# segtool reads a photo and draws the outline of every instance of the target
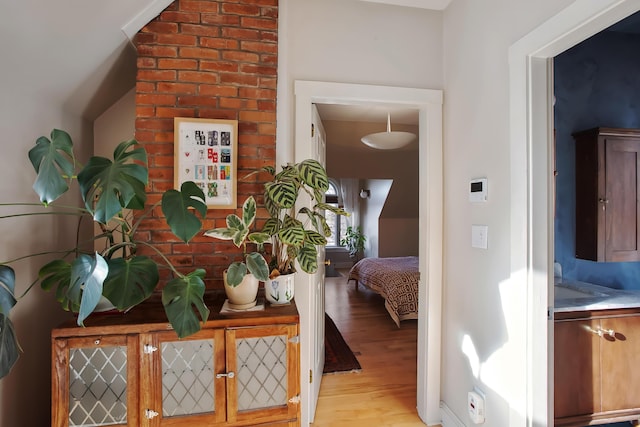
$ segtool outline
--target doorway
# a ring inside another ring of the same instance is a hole
[[[312,103],[338,103],[347,104],[380,103],[399,104],[419,110],[419,153],[420,161],[419,184],[420,188],[419,215],[419,235],[423,237],[419,246],[420,271],[428,272],[421,279],[419,299],[417,387],[417,407],[420,418],[428,424],[435,424],[440,422],[440,353],[442,272],[442,91],[433,90],[305,81],[295,81],[295,134],[294,161],[315,157],[309,142],[309,131],[312,121]],[[301,332],[301,372],[312,372],[312,354],[315,340],[325,338],[314,336],[309,320],[316,317],[313,311],[317,304],[312,299],[311,293],[304,293],[304,300],[297,301],[300,314]],[[307,408],[316,406],[309,403],[318,397],[313,395],[312,386],[302,381],[301,390],[303,425],[307,425],[314,415],[307,412]],[[302,282],[301,287],[310,285]],[[300,296],[296,288],[296,297]]]
[[[527,425],[553,425],[553,319],[550,310],[553,306],[553,250],[548,249],[553,246],[553,188],[550,181],[553,169],[553,96],[551,61],[555,56],[639,10],[638,3],[632,0],[605,0],[598,2],[578,0],[511,46],[509,54],[510,58],[511,162],[511,275],[521,277],[527,284],[527,299],[531,308],[527,315],[527,339],[529,351],[527,362]],[[539,349],[547,349],[545,358]]]

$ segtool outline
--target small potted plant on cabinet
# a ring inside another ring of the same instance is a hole
[[[56,297],[64,309],[77,313],[77,325],[83,325],[84,320],[106,302],[122,312],[150,298],[159,281],[159,266],[169,268],[173,276],[162,289],[162,300],[168,320],[179,337],[185,337],[200,330],[199,313],[203,323],[210,313],[204,302],[204,269],[198,269],[186,274],[179,272],[165,255],[151,243],[136,238],[136,232],[141,222],[160,205],[171,231],[184,242],[188,242],[201,230],[201,220],[193,213],[194,209],[203,219],[207,211],[203,191],[194,182],[184,182],[179,191],[172,189],[163,193],[161,200],[145,209],[148,174],[146,151],[134,140],[124,141],[117,146],[112,159],[94,156],[82,167],[78,166],[73,150],[72,139],[66,131],[53,129],[50,139],[43,136],[37,139],[35,146],[29,152],[29,158],[37,175],[33,188],[42,203],[5,203],[1,206],[14,208],[19,205],[32,211],[0,217],[9,220],[36,215],[72,215],[78,217],[77,246],[48,253],[41,252],[27,255],[0,264],[0,378],[7,374],[19,356],[19,345],[8,315],[19,299],[15,294],[15,270],[9,265],[22,259],[54,253],[60,257],[46,263],[39,270],[38,277],[28,290],[39,282],[44,290],[56,289]],[[73,186],[78,188],[84,206],[59,206],[55,201]],[[80,222],[91,218],[99,227],[101,233],[82,243]],[[151,248],[157,259],[138,253],[141,247]],[[104,247],[97,252],[92,243],[97,240],[104,241]]]
[[[223,273],[223,280],[230,307],[236,309],[248,309],[256,305],[259,281],[268,281],[269,271],[267,262],[262,254],[264,242],[269,239],[270,235],[263,232],[250,232],[256,217],[257,206],[254,197],[250,196],[244,203],[242,209],[242,218],[234,214],[229,214],[226,219],[226,227],[212,229],[205,232],[205,236],[232,241],[235,246],[242,249],[241,260],[233,262]],[[247,252],[247,244],[253,244],[257,245],[257,251]]]
[[[305,273],[315,273],[318,268],[318,247],[326,245],[326,237],[331,236],[331,229],[327,224],[323,214],[323,210],[329,210],[338,215],[349,215],[346,211],[322,202],[329,185],[325,168],[315,160],[308,159],[298,163],[285,165],[280,172],[276,173],[274,168],[268,167],[260,169],[269,173],[272,179],[265,184],[265,207],[271,216],[266,222],[262,231],[271,236],[272,252],[270,277],[265,283],[265,293],[267,300],[274,304],[288,303],[294,296],[293,279],[297,264]],[[311,206],[304,206],[296,210],[296,205],[301,195],[307,195]]]

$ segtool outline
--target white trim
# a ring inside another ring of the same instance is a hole
[[[364,1],[387,4],[391,5],[402,6],[434,10],[444,10],[451,2],[451,0],[361,0]]]
[[[441,402],[440,405],[442,417],[442,424],[441,422],[442,427],[466,427],[465,425],[455,414],[446,404],[445,402]]]
[[[146,25],[157,16],[173,2],[173,0],[156,0],[151,2],[148,6],[139,13],[130,21],[122,27],[122,30],[129,40],[132,41],[134,36]]]
[[[548,172],[551,164],[551,135],[553,120],[551,115],[552,79],[548,60],[605,28],[640,9],[640,0],[578,0],[510,47],[509,53],[510,71],[510,93],[511,203],[511,278],[514,284],[524,284],[526,288],[527,310],[527,342],[526,397],[525,408],[512,408],[517,411],[523,409],[526,415],[523,426],[553,425],[553,327],[546,314],[553,296],[552,266],[553,252],[552,181]],[[539,351],[546,348],[547,352]]]
[[[442,271],[443,170],[442,129],[442,91],[438,90],[309,81],[295,81],[295,161],[314,156],[308,144],[304,143],[310,124],[312,103],[365,104],[377,103],[402,105],[419,110],[419,136],[420,146],[419,185],[421,189],[419,207],[419,235],[426,237],[420,240],[419,255],[421,271],[428,272],[421,279],[419,290],[417,401],[418,415],[428,424],[438,424],[441,419],[439,406],[440,398]],[[304,412],[310,403],[305,401],[309,394],[302,392],[302,426],[307,425],[309,415]],[[310,327],[303,324],[307,316],[300,312],[302,332]],[[309,365],[309,361],[301,360],[302,373]],[[302,345],[306,342],[305,337],[301,337]],[[301,355],[306,350],[301,347]]]

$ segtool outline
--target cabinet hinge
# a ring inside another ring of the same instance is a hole
[[[295,404],[299,404],[301,400],[300,395],[297,395],[288,400],[289,403]]]
[[[311,137],[314,137],[315,133],[315,127],[313,123],[311,125]]]
[[[289,342],[294,344],[298,344],[300,343],[300,339],[299,335],[298,335],[291,337],[289,340]]]
[[[149,344],[145,344],[143,348],[143,353],[146,354],[151,354],[158,350],[158,348]]]
[[[309,383],[313,383],[313,371],[311,370],[309,370]]]
[[[549,307],[548,306],[547,313],[548,320],[553,320],[553,314],[554,312],[553,307]]]

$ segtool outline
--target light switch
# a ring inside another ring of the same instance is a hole
[[[473,248],[488,249],[488,225],[472,225],[471,236],[471,244]]]

